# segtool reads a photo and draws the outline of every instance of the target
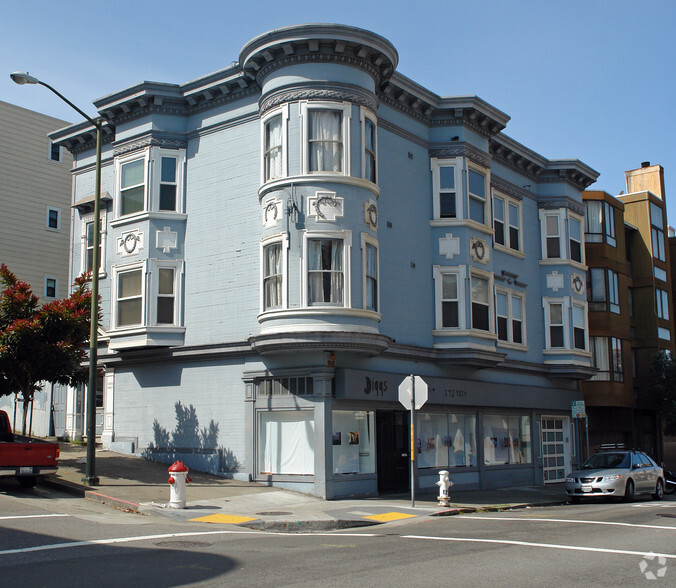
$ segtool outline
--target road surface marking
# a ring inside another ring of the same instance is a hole
[[[571,519],[541,518],[496,517],[472,516],[464,516],[453,519],[458,521],[463,520],[470,520],[474,521],[479,520],[504,521],[539,522],[573,523],[578,524],[604,525],[611,526],[633,527],[640,528],[667,530],[676,530],[676,527],[655,525],[602,521],[577,520]]]
[[[419,515],[396,512],[389,512],[386,513],[368,516],[362,518],[383,522],[389,522],[418,516]]]
[[[256,518],[242,516],[219,514],[214,514],[188,520],[195,522],[217,523],[230,524],[237,524],[256,520]]]
[[[259,535],[273,535],[287,537],[309,536],[314,537],[320,536],[333,537],[339,536],[360,537],[375,537],[379,534],[343,533],[290,533],[259,531],[242,531],[218,530],[216,531],[206,531],[162,534],[141,536],[122,537],[84,541],[68,542],[5,550],[0,551],[0,556],[72,548],[135,542],[142,541],[152,541],[160,539],[167,539],[187,537],[222,535],[240,535],[244,534]]]
[[[676,554],[657,553],[650,551],[636,551],[589,547],[557,544],[538,543],[510,540],[482,539],[472,538],[417,536],[411,535],[409,536],[402,536],[403,539],[417,539],[439,541],[484,543],[510,545],[526,547],[531,547],[566,550],[573,551],[580,551],[624,555],[634,555],[642,557],[651,556],[661,557],[671,559],[676,559]]]
[[[0,520],[26,519],[31,518],[39,518],[62,517],[67,517],[71,515],[65,514],[41,514],[39,515],[20,515],[4,516],[0,516]]]

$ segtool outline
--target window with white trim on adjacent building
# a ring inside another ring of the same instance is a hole
[[[46,228],[53,231],[59,231],[61,227],[61,209],[53,207],[47,207],[46,214]]]
[[[55,299],[57,296],[57,278],[50,276],[45,276],[45,292],[44,297],[46,298]]]

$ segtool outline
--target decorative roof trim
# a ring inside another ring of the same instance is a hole
[[[431,158],[448,159],[458,157],[465,157],[474,163],[486,168],[491,168],[491,156],[487,154],[469,143],[461,142],[450,145],[439,146],[435,145],[430,147],[429,154]]]
[[[149,147],[159,147],[165,149],[187,149],[187,140],[183,139],[172,139],[153,135],[122,143],[114,147],[113,155],[118,156],[138,150],[145,149]]]
[[[323,83],[320,88],[316,83],[308,83],[301,86],[295,85],[291,88],[281,88],[259,99],[259,111],[261,115],[273,108],[285,103],[303,100],[310,100],[345,101],[366,107],[376,113],[378,106],[378,99],[371,93],[355,86],[331,83]]]
[[[576,201],[568,197],[557,197],[554,199],[546,199],[542,198],[538,200],[538,209],[557,209],[566,208],[580,215],[584,215],[585,210],[584,203]]]
[[[518,200],[522,200],[525,198],[534,198],[535,195],[524,187],[520,187],[502,178],[497,176],[492,173],[491,176],[491,187],[504,194]]]

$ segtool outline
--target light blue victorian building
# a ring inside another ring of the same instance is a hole
[[[561,481],[576,457],[569,403],[583,399],[577,382],[591,375],[586,303],[582,192],[598,174],[576,159],[548,160],[502,133],[510,117],[475,96],[441,97],[396,72],[398,52],[386,39],[362,29],[339,25],[303,25],[271,31],[247,43],[233,66],[181,85],[144,82],[94,102],[107,121],[104,149],[101,266],[102,320],[100,362],[105,371],[98,394],[103,446],[167,461],[182,458],[190,467],[332,498],[405,490],[409,485],[410,415],[398,401],[398,386],[407,374],[421,375],[429,387],[428,400],[418,413],[415,440],[419,487],[433,487],[440,469],[449,469],[456,487],[488,487]],[[94,132],[85,122],[51,135],[75,155],[72,277],[91,267]],[[74,391],[68,406],[67,433],[77,434],[82,391]]]

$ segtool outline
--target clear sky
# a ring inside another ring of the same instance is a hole
[[[26,70],[57,89],[91,116],[96,113],[91,101],[145,80],[180,84],[225,67],[237,60],[241,47],[252,38],[277,27],[314,22],[349,24],[371,30],[392,41],[400,55],[398,71],[440,96],[475,94],[512,117],[504,133],[549,159],[576,157],[602,174],[593,188],[616,194],[625,189],[624,171],[640,167],[643,160],[665,167],[669,224],[676,225],[676,12],[676,0],[343,0],[334,3],[317,0],[234,1],[228,0],[6,0],[0,13],[0,100],[74,122],[80,117],[44,87],[15,85],[8,76],[13,70]]]

